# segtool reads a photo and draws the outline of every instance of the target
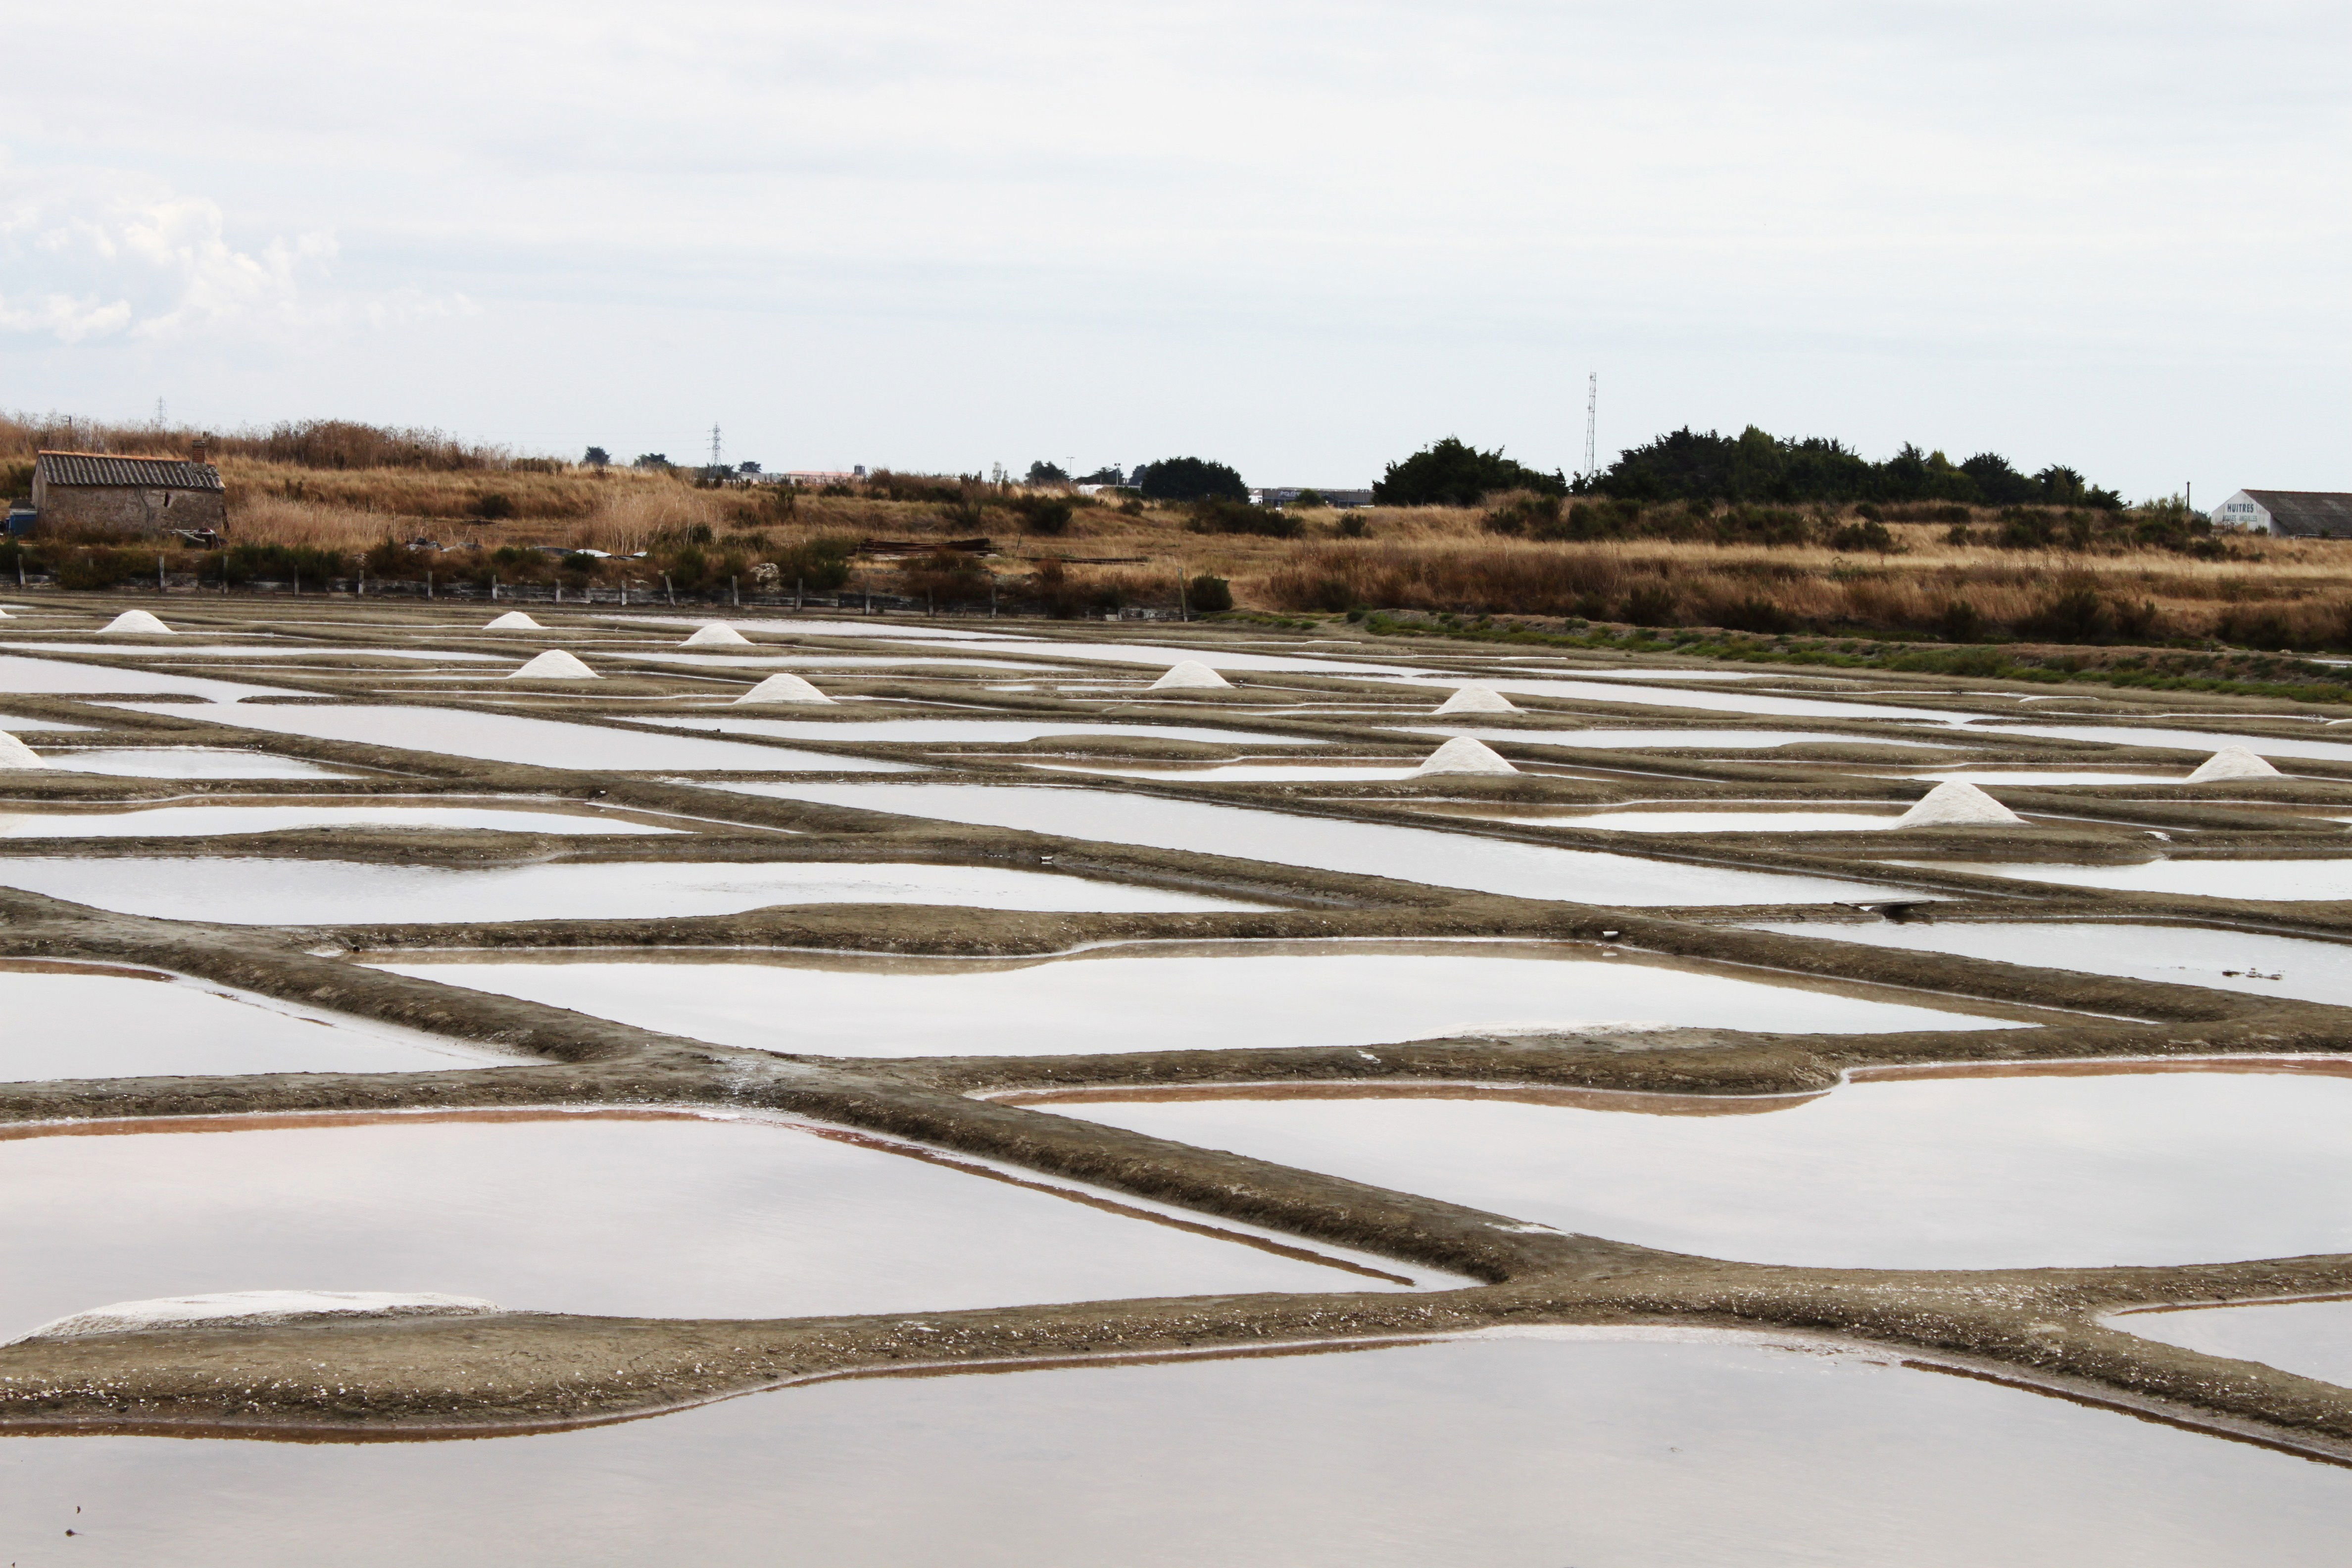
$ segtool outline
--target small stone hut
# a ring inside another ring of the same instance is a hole
[[[37,453],[31,493],[39,531],[46,533],[110,532],[128,537],[171,531],[221,530],[226,522],[225,494],[217,467],[199,460],[54,451]]]

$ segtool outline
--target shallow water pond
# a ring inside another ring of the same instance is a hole
[[[1882,921],[1869,924],[1832,922],[1767,922],[1755,929],[1901,950],[1953,954],[2049,968],[2352,1006],[2352,945],[2189,926],[2073,922]]]
[[[895,742],[1022,742],[1066,735],[1126,737],[1259,745],[1320,745],[1328,742],[1231,730],[1174,725],[1107,723],[1078,721],[942,720],[801,721],[730,716],[688,718],[648,715],[640,721],[680,728],[797,740]]]
[[[101,693],[162,693],[197,697],[212,702],[228,703],[255,695],[301,695],[274,689],[209,679],[123,668],[0,654],[0,692],[81,695]],[[133,651],[128,645],[110,650],[118,653]],[[184,711],[184,707],[175,705],[171,711]]]
[[[651,1112],[509,1112],[222,1119],[82,1124],[71,1134],[0,1136],[0,1255],[43,1263],[0,1272],[0,1338],[108,1302],[250,1289],[432,1291],[486,1298],[509,1309],[625,1316],[764,1318],[919,1310],[1227,1291],[1402,1289],[1410,1271],[1295,1243],[1279,1252],[1245,1226],[1229,1239],[1162,1223],[1149,1205],[1122,1213],[988,1173],[986,1166],[800,1122]]]
[[[451,868],[324,860],[158,858],[0,858],[0,884],[134,915],[241,924],[335,924],[664,918],[732,913],[772,906],[834,902],[915,903],[1037,910],[1111,911],[1247,910],[1268,906],[1041,872],[920,864],[614,862]]]
[[[2329,900],[2352,899],[2352,857],[2342,858],[2287,859],[2161,859],[2125,866],[2087,866],[2050,863],[1907,860],[1886,863],[2060,885],[2254,900]]]
[[[1685,708],[1712,711],[1795,717],[1893,720],[1941,724],[1960,723],[1969,715],[1954,711],[1786,695],[1706,690],[1695,691],[1645,686],[1631,690],[1584,680],[1508,677],[1492,679],[1481,678],[1473,682],[1511,695],[1532,695],[1604,703]]]
[[[1994,1268],[2175,1264],[2352,1250],[2352,1079],[2305,1074],[2217,1071],[1962,1077],[1858,1082],[1822,1097],[1743,1102],[1687,1097],[1686,1114],[1652,1114],[1652,1097],[1627,1097],[1628,1111],[1496,1100],[1244,1098],[1240,1092],[1183,1101],[1050,1102],[1048,1110],[1463,1204],[1522,1220],[1685,1252],[1770,1263],[1859,1268]]]
[[[908,772],[912,764],[806,752],[785,748],[589,725],[480,710],[396,706],[303,704],[242,706],[205,717],[239,727],[320,739],[387,746],[493,762],[557,768],[629,771],[651,769],[761,771]],[[144,711],[169,712],[160,705],[123,704]]]
[[[1232,763],[1193,767],[1089,765],[1068,763],[1034,763],[1039,771],[1151,779],[1175,784],[1258,782],[1389,782],[1418,776],[1416,763]]]
[[[972,824],[991,825],[1101,841],[1221,855],[1531,898],[1635,906],[1803,903],[1856,900],[1885,889],[1864,882],[1640,859],[1634,857],[1520,844],[1465,835],[1083,789],[955,784],[899,785],[756,784],[719,786],[756,794]]]
[[[0,837],[94,837],[212,836],[350,827],[505,831],[566,835],[675,834],[683,829],[588,813],[488,807],[371,805],[285,805],[168,806],[102,811],[0,811]]]
[[[1767,749],[1798,744],[1948,748],[1957,742],[1867,734],[1740,729],[1604,729],[1546,730],[1459,726],[1405,726],[1403,733],[1442,737],[1468,736],[1486,742],[1588,748],[1683,750]]]
[[[2011,769],[1966,767],[1962,768],[1933,769],[1876,774],[1880,777],[1922,782],[1963,781],[1983,785],[2066,786],[2104,784],[2123,785],[2177,784],[2185,782],[2188,769],[2167,773],[2080,769]]]
[[[0,961],[0,1082],[68,1079],[292,1072],[385,1072],[436,1069],[514,1062],[522,1058],[362,1018],[329,1014],[191,978],[129,967]]]
[[[2147,1338],[2234,1360],[2248,1361],[2352,1388],[2352,1300],[2339,1300],[2122,1313],[2105,1320],[2107,1326]]]
[[[1841,831],[1872,831],[1891,828],[1906,807],[1892,805],[1877,808],[1832,809],[1796,807],[1757,807],[1735,809],[1682,805],[1639,806],[1586,811],[1552,811],[1537,814],[1456,813],[1475,819],[1630,832],[1673,833]]]
[[[1351,1352],[1070,1367],[989,1375],[851,1379],[793,1388],[624,1426],[488,1441],[344,1446],[54,1436],[0,1440],[0,1548],[27,1566],[70,1559],[100,1568],[231,1561],[255,1568],[534,1567],[630,1562],[770,1568],[782,1538],[803,1568],[2073,1568],[2126,1562],[2143,1568],[2335,1568],[2352,1498],[2352,1472],[1986,1382],[1899,1366],[1888,1357],[1720,1338],[1687,1342],[1553,1332]]]
[[[402,648],[372,645],[261,643],[203,644],[175,641],[168,645],[143,646],[138,649],[142,657],[169,658],[380,658],[407,660],[445,660],[453,662],[507,661],[508,656],[445,650]],[[26,643],[14,645],[26,651],[121,655],[127,650],[121,643]]]
[[[52,769],[111,776],[196,779],[280,778],[287,779],[346,779],[362,775],[304,760],[239,749],[193,747],[55,749],[41,752],[44,763]]]
[[[1743,1028],[1813,1034],[2011,1026],[2006,1020],[1921,1005],[1917,994],[1802,988],[1734,971],[1602,955],[1603,949],[1549,943],[1247,943],[1104,949],[1066,958],[1024,962],[802,959],[784,962],[600,961],[392,963],[391,971],[530,1000],[721,1044],[789,1052],[852,1056],[1019,1055],[1186,1049],[1355,1046],[1465,1035],[1513,1036],[1607,1026]],[[1184,997],[1182,1007],[1137,1006],[1150,997]]]
[[[2352,762],[2352,743],[2315,740],[2287,739],[2237,733],[2116,725],[2046,725],[1972,723],[1971,731],[1987,736],[2011,734],[2128,746],[2168,748],[2207,753],[2233,746],[2243,747],[2263,757]]]

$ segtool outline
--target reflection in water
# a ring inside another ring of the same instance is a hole
[[[1397,1265],[1017,1175],[906,1146],[798,1122],[675,1114],[546,1111],[233,1119],[35,1127],[0,1137],[0,1257],[45,1259],[42,1268],[0,1270],[0,1337],[114,1301],[247,1289],[425,1290],[489,1299],[511,1309],[623,1316],[774,1318],[1256,1290],[1350,1291],[1410,1285]]]
[[[714,787],[813,802],[1200,853],[1216,854],[1511,895],[1628,906],[1803,903],[1851,900],[1886,888],[1831,878],[1733,869],[1523,844],[1458,834],[1078,788],[945,784],[720,784]]]
[[[1973,1379],[1937,1376],[1853,1352],[1565,1335],[1460,1340],[1360,1352],[822,1383],[615,1426],[488,1441],[341,1446],[61,1436],[0,1440],[0,1550],[26,1563],[53,1562],[68,1528],[73,1561],[103,1568],[232,1561],[256,1568],[689,1563],[709,1568],[832,1568],[1273,1565],[1287,1568],[1672,1564],[1684,1568],[2065,1568],[2127,1562],[2138,1568],[2207,1568],[2224,1562],[2313,1568],[2339,1563],[2352,1472]]]
[[[2106,1320],[2107,1326],[2147,1338],[2231,1359],[2257,1362],[2284,1371],[2352,1388],[2352,1298],[2121,1313]]]
[[[2257,900],[2333,900],[2352,898],[2352,857],[2336,858],[2158,859],[2139,864],[2098,866],[1981,861],[1891,860],[1890,864],[2072,886]]]
[[[2352,1005],[2352,945],[2201,927],[2084,922],[1909,921],[1902,923],[1763,922],[1754,928],[1800,936],[2004,962],[2039,967]]]
[[[1507,1102],[1381,1099],[1340,1101],[1052,1104],[1061,1113],[1443,1199],[1559,1228],[1702,1255],[1780,1264],[1867,1268],[1990,1268],[2183,1263],[2352,1250],[2352,1078],[2300,1074],[2113,1072],[2080,1077],[2014,1071],[1908,1081],[1880,1074],[1772,1116],[1685,1119]]]
[[[357,1017],[319,1013],[257,995],[140,969],[0,960],[0,1081],[299,1071],[378,1072],[445,1069],[517,1061],[517,1058]]]
[[[832,902],[926,903],[1021,910],[1098,911],[1251,910],[1265,906],[1052,874],[991,868],[902,864],[614,862],[453,868],[320,860],[192,858],[0,858],[0,884],[131,914],[244,924],[334,924],[676,917],[730,913],[772,906]]]
[[[345,827],[505,831],[566,835],[673,834],[684,830],[614,816],[555,810],[378,805],[259,805],[149,807],[132,810],[0,813],[0,837],[201,837]]]
[[[2000,1006],[1966,1013],[1923,1005],[1920,993],[1775,983],[1780,974],[1622,957],[1590,946],[1543,943],[1218,943],[1192,949],[1118,948],[1048,960],[995,962],[806,958],[795,962],[568,960],[547,962],[413,961],[384,964],[394,972],[535,1001],[719,1044],[797,1053],[864,1057],[1073,1054],[1204,1048],[1360,1046],[1429,1038],[1672,1026],[1843,1034],[2006,1027]],[[1181,1005],[1138,1007],[1143,997],[1181,999]]]

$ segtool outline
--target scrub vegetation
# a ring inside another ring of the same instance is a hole
[[[207,438],[228,490],[230,552],[164,549],[166,574],[229,582],[370,578],[644,588],[683,595],[873,593],[965,608],[994,600],[1062,615],[1199,608],[1179,584],[1213,575],[1241,611],[1538,619],[1551,636],[1622,628],[1803,639],[1861,637],[1965,649],[2021,644],[2182,650],[2221,645],[2274,654],[2352,651],[2352,605],[2339,542],[2221,534],[2176,498],[2131,507],[2063,467],[2024,475],[1994,453],[1957,462],[1911,447],[1875,464],[1831,441],[1676,432],[1629,451],[1595,479],[1568,481],[1449,437],[1389,466],[1370,509],[1249,505],[1232,468],[1190,457],[1145,465],[1140,490],[1082,496],[1042,464],[1034,484],[886,471],[820,489],[729,481],[671,465],[577,465],[465,445],[439,433],[317,420]],[[82,588],[152,580],[159,551],[146,543],[38,539],[5,547],[0,573],[24,568]],[[195,433],[0,418],[0,479],[23,493],[34,451],[51,445],[185,455]]]

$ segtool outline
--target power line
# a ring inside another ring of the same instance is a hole
[[[719,424],[715,422],[710,429],[710,467],[715,469],[722,466],[721,429]]]

